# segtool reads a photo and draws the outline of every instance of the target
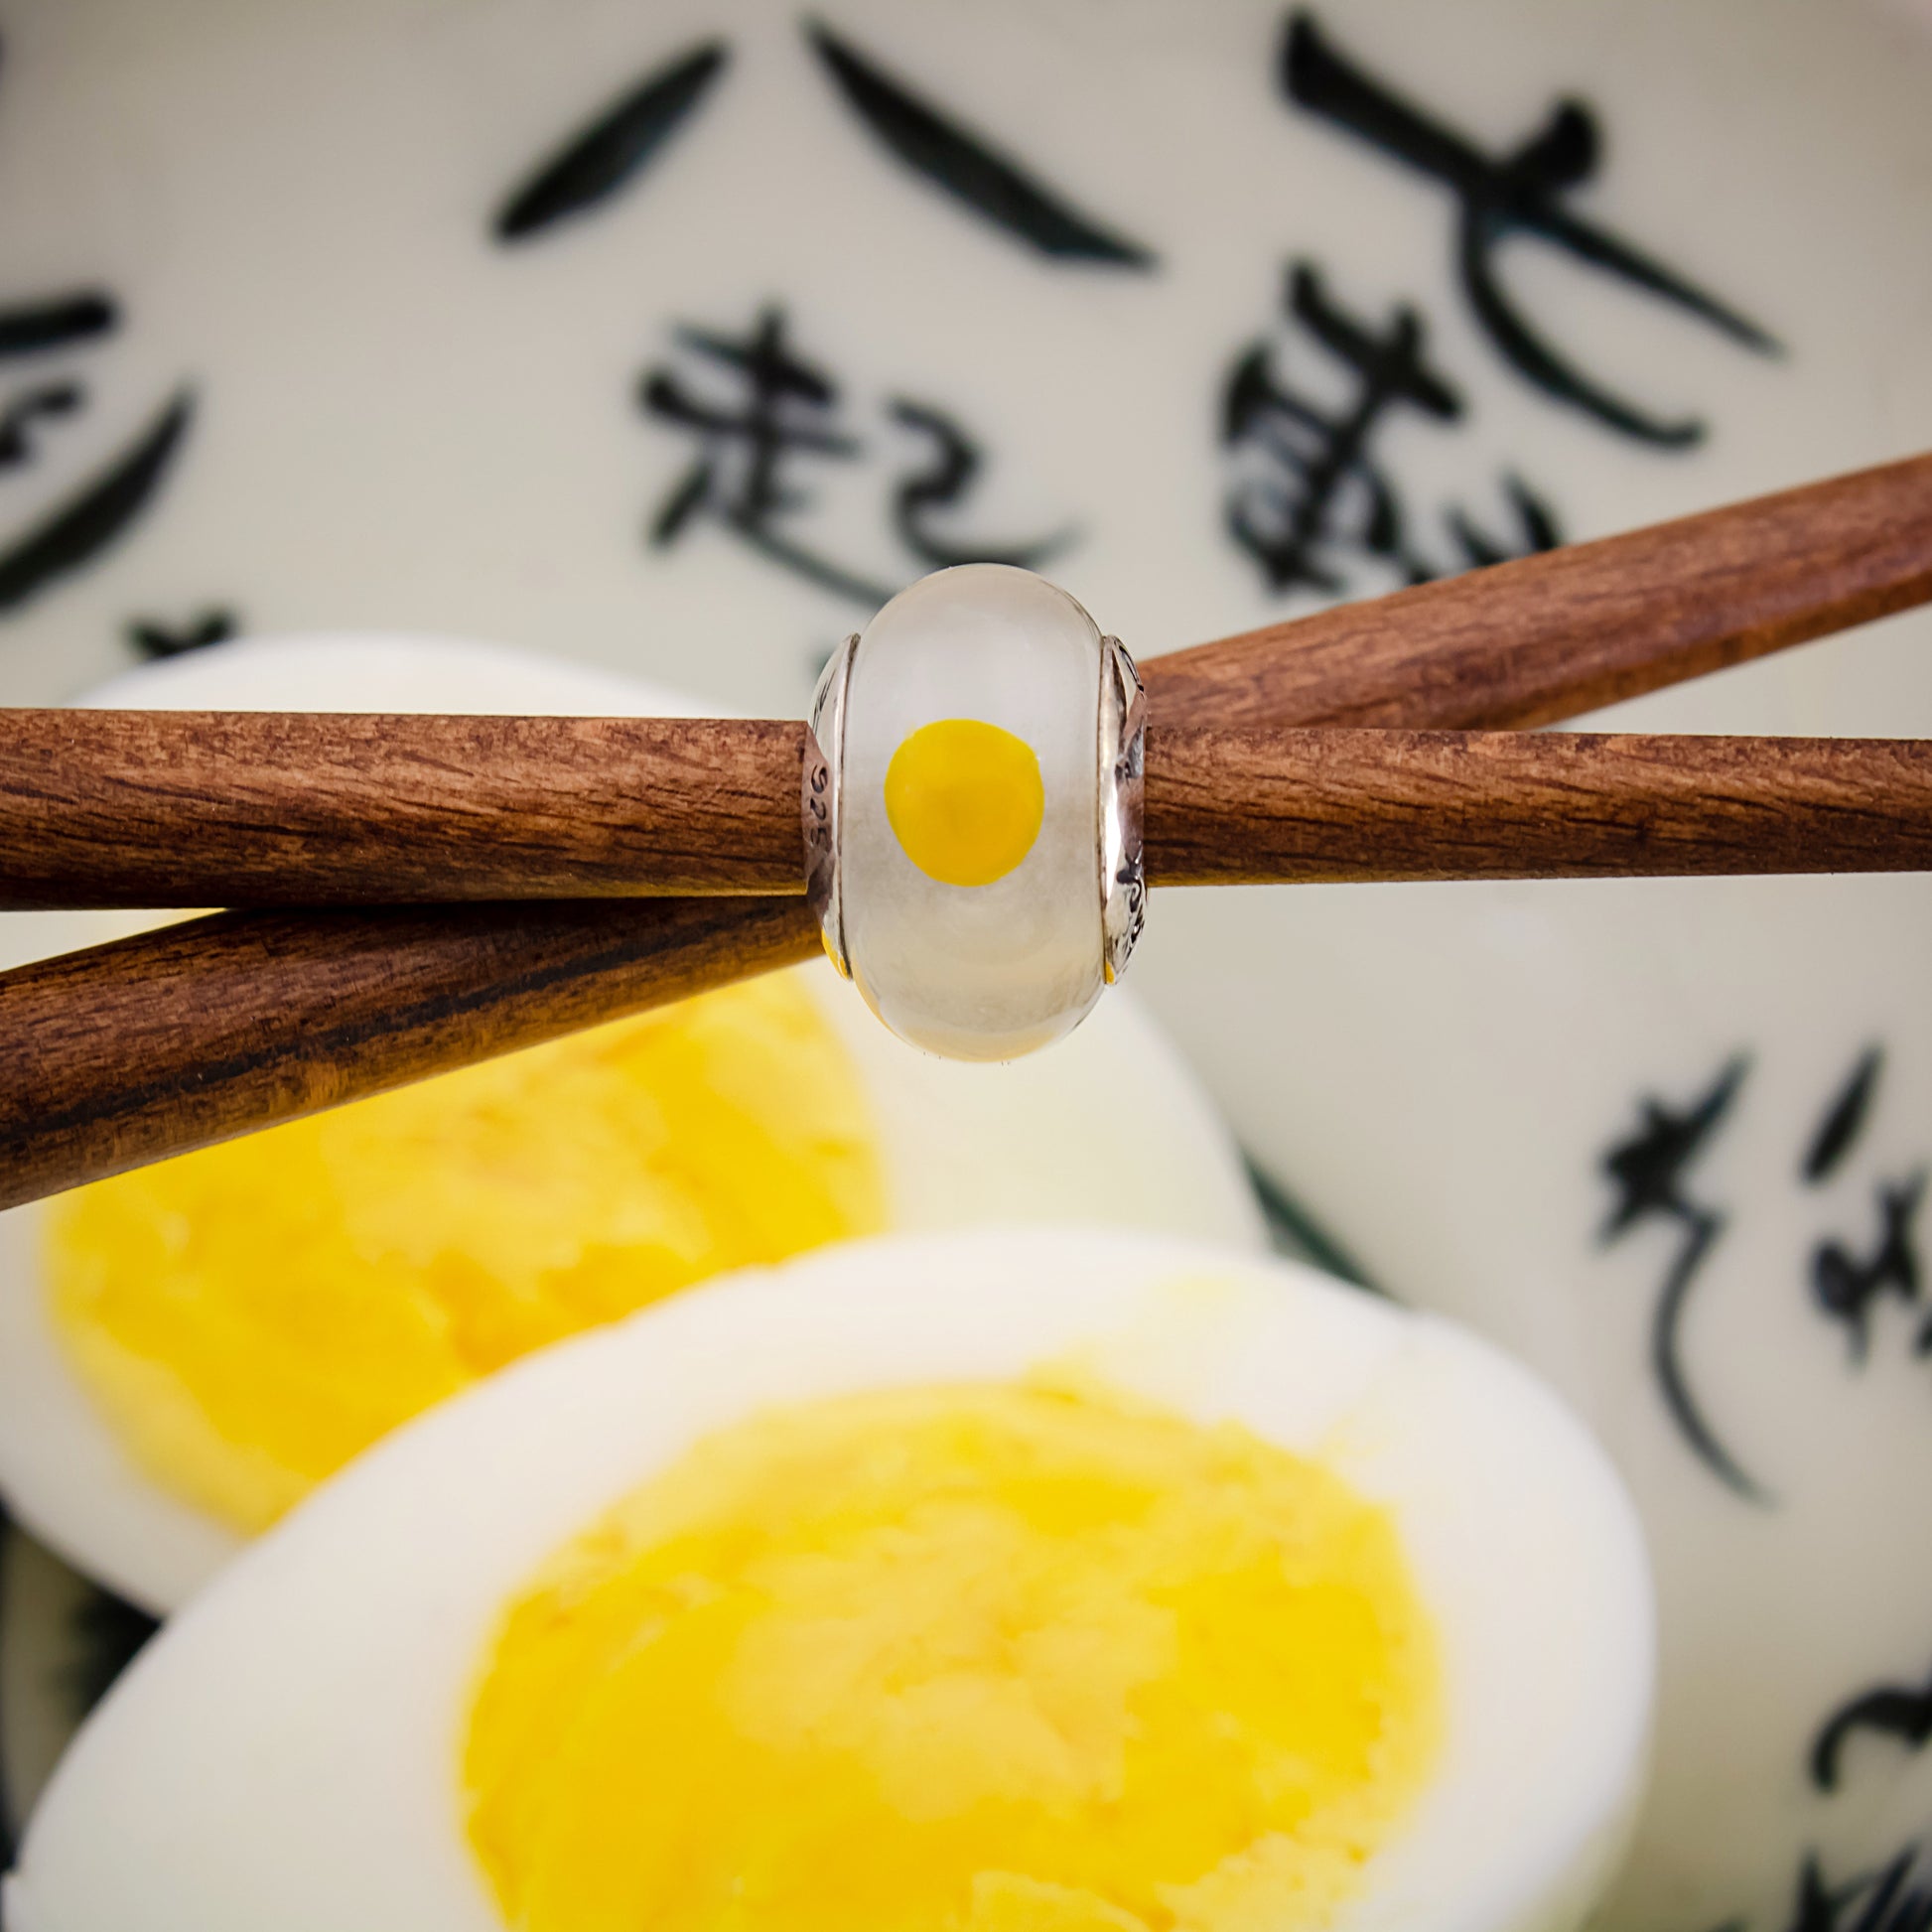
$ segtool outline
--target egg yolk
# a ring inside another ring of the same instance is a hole
[[[912,732],[898,746],[889,763],[883,791],[888,820],[903,851],[918,869],[941,884],[980,888],[999,880],[1022,864],[1038,836],[1045,806],[1037,756],[1023,739],[983,721],[957,718],[935,721]]]
[[[464,1763],[470,1837],[507,1922],[530,1932],[1291,1932],[1322,1924],[1430,1777],[1441,1730],[1438,1646],[1389,1516],[1325,1469],[1230,1425],[1207,1429],[1104,1393],[1030,1383],[885,1391],[770,1412],[709,1439],[562,1552],[501,1622],[471,1713]]]
[[[47,1265],[56,1329],[83,1384],[138,1462],[164,1488],[245,1532],[262,1528],[390,1428],[535,1347],[633,1311],[713,1274],[878,1230],[886,1223],[883,1172],[858,1075],[808,992],[785,976],[754,981],[98,1183],[70,1195],[52,1216]]]

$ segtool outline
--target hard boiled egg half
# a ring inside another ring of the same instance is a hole
[[[1153,1236],[1059,1229],[882,1238],[728,1277],[538,1353],[408,1426],[313,1495],[163,1630],[82,1729],[33,1820],[5,1900],[12,1932],[1551,1932],[1581,1924],[1614,1864],[1641,1776],[1652,1686],[1651,1591],[1634,1512],[1598,1449],[1546,1389],[1485,1342],[1289,1266]]]
[[[79,1568],[155,1612],[174,1608],[253,1535],[391,1428],[529,1351],[732,1269],[890,1229],[1096,1218],[1258,1245],[1259,1221],[1231,1144],[1180,1062],[1129,1000],[1120,999],[1063,1050],[1007,1067],[968,1067],[931,1060],[893,1040],[824,964],[748,983],[110,1180],[0,1218],[0,1493],[20,1520]],[[401,638],[352,637],[232,644],[129,674],[95,701],[133,707],[687,713],[691,703],[617,677],[497,648]],[[15,915],[0,931],[14,959],[84,944],[137,923]]]

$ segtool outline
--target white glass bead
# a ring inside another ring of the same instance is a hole
[[[1048,1043],[1074,1028],[1127,962],[1141,919],[1141,689],[1130,658],[1066,592],[1020,568],[980,563],[934,573],[894,598],[828,664],[814,704],[805,795],[813,896],[830,954],[894,1033],[928,1051],[966,1060],[1007,1060]]]

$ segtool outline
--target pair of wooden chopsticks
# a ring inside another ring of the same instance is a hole
[[[0,975],[0,1205],[15,1202],[810,955],[796,806],[801,726],[719,721],[520,720],[19,712],[0,729],[0,904],[394,904],[381,909],[230,912]],[[1932,745],[1903,741],[1507,735],[1775,650],[1932,598],[1932,456],[1546,555],[1148,661],[1147,861],[1154,884],[1932,868]]]
[[[36,711],[16,714],[0,747],[0,908],[377,904],[470,900],[801,894],[806,881],[798,799],[806,727],[769,721]],[[1149,881],[1176,885],[1932,868],[1932,748],[1912,741],[1556,735],[1336,728],[1207,728],[1156,722],[1147,739],[1145,828]]]

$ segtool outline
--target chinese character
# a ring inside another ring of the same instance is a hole
[[[1085,213],[1067,198],[1047,187],[1035,169],[1000,151],[964,121],[915,92],[857,48],[819,23],[808,23],[803,30],[837,88],[864,125],[900,164],[1015,240],[1051,259],[1138,270],[1151,269],[1156,257],[1146,245]]]
[[[1932,1840],[1902,1848],[1884,1866],[1836,1885],[1828,1884],[1815,1854],[1804,1861],[1788,1932],[1932,1932],[1932,1862],[1919,1863],[1932,1849]],[[1883,1684],[1847,1701],[1820,1728],[1809,1753],[1808,1768],[1814,1786],[1827,1796],[1839,1792],[1846,1746],[1857,1733],[1868,1732],[1917,1752],[1932,1743],[1932,1681],[1923,1688]],[[1877,1055],[1867,1055],[1867,1090]]]
[[[1879,1183],[1875,1192],[1881,1228],[1876,1243],[1863,1261],[1838,1239],[1825,1240],[1814,1250],[1811,1285],[1820,1307],[1847,1326],[1854,1360],[1864,1361],[1868,1348],[1867,1314],[1872,1302],[1889,1288],[1908,1304],[1918,1301],[1921,1269],[1913,1242],[1915,1217],[1925,1189],[1927,1174],[1921,1170],[1900,1183]],[[1919,1353],[1932,1349],[1932,1325],[1920,1335]]]
[[[1817,1185],[1830,1178],[1855,1145],[1865,1124],[1883,1065],[1883,1049],[1874,1046],[1866,1048],[1822,1118],[1806,1150],[1800,1172],[1807,1184]]]
[[[1641,1102],[1642,1125],[1602,1157],[1601,1170],[1618,1191],[1598,1239],[1610,1246],[1633,1228],[1653,1219],[1677,1224],[1684,1237],[1660,1290],[1652,1323],[1652,1365],[1671,1416],[1692,1449],[1713,1473],[1740,1495],[1759,1503],[1770,1499],[1720,1443],[1692,1394],[1681,1361],[1679,1331],[1691,1288],[1725,1226],[1725,1214],[1693,1198],[1686,1187],[1686,1176],[1727,1114],[1745,1074],[1746,1061],[1734,1057],[1702,1096],[1681,1110],[1650,1097]]]
[[[35,451],[34,425],[37,419],[51,419],[72,414],[81,404],[83,393],[77,383],[54,380],[31,388],[0,411],[0,470],[27,465]]]
[[[1499,246],[1515,234],[1533,235],[1590,267],[1674,305],[1757,353],[1776,353],[1779,345],[1761,328],[1604,227],[1580,218],[1563,206],[1564,197],[1594,178],[1602,147],[1594,114],[1580,100],[1559,101],[1545,126],[1511,152],[1495,157],[1390,90],[1339,52],[1306,9],[1291,18],[1283,59],[1283,83],[1290,100],[1349,131],[1397,161],[1444,184],[1459,204],[1456,263],[1464,294],[1491,343],[1521,375],[1554,399],[1583,411],[1624,435],[1664,447],[1685,448],[1702,441],[1707,427],[1697,419],[1661,419],[1628,402],[1581,371],[1526,322],[1496,275]]]
[[[55,580],[82,568],[117,540],[150,504],[170,469],[192,419],[194,398],[184,388],[94,477],[0,552],[0,616],[21,607]],[[20,461],[31,461],[31,449]]]
[[[1810,1768],[1814,1783],[1824,1792],[1838,1789],[1841,1753],[1854,1731],[1865,1730],[1896,1739],[1915,1751],[1932,1742],[1932,1680],[1923,1688],[1883,1686],[1856,1697],[1834,1714],[1822,1727],[1811,1751]]]
[[[639,399],[646,414],[696,437],[699,455],[656,511],[649,534],[654,547],[670,546],[702,515],[718,520],[760,554],[834,593],[874,607],[891,597],[894,588],[823,554],[796,533],[815,503],[806,480],[815,465],[863,465],[877,447],[841,415],[839,387],[826,371],[803,358],[787,341],[785,313],[775,306],[764,309],[751,335],[741,339],[687,326],[676,331],[677,345],[704,371],[708,387],[699,392],[673,367],[653,368],[642,379]],[[903,551],[923,569],[976,560],[1036,567],[1071,539],[1067,531],[1034,543],[998,546],[946,537],[936,526],[970,494],[982,466],[981,451],[956,421],[931,404],[900,398],[890,403],[890,421],[924,445],[926,461],[897,471],[886,486],[887,518]]]
[[[983,545],[952,543],[931,529],[931,518],[954,507],[971,490],[984,460],[980,451],[953,420],[930,406],[901,398],[892,401],[892,420],[929,442],[932,454],[929,465],[907,476],[894,491],[893,523],[902,545],[932,570],[970,561],[1004,562],[1034,569],[1072,539],[1069,531],[1032,544],[991,549]]]
[[[498,242],[518,243],[611,198],[644,172],[659,156],[682,125],[702,103],[727,65],[729,48],[721,41],[707,41],[650,73],[569,138],[501,203],[491,226]]]
[[[1662,1218],[1679,1224],[1685,1237],[1660,1293],[1652,1327],[1652,1363],[1673,1419],[1700,1458],[1737,1492],[1758,1501],[1770,1500],[1718,1442],[1691,1395],[1677,1337],[1691,1286],[1725,1226],[1723,1213],[1692,1198],[1684,1177],[1726,1114],[1745,1069],[1741,1058],[1726,1067],[1704,1097],[1680,1111],[1646,1099],[1643,1126],[1611,1149],[1601,1164],[1619,1195],[1599,1237],[1606,1246],[1643,1221]],[[1914,1225],[1929,1182],[1923,1167],[1905,1178],[1877,1183],[1877,1234],[1863,1247],[1834,1236],[1817,1242],[1810,1261],[1810,1289],[1815,1306],[1845,1326],[1855,1362],[1867,1355],[1872,1308],[1888,1291],[1909,1306],[1919,1303],[1923,1274]],[[1861,1055],[1814,1127],[1796,1169],[1804,1185],[1821,1186],[1835,1175],[1858,1144],[1867,1122],[1885,1056],[1875,1045]],[[1917,1336],[1916,1353],[1932,1355],[1932,1320]]]
[[[192,415],[192,397],[184,388],[92,478],[0,548],[0,616],[21,607],[54,581],[86,565],[124,533],[153,498],[171,465]],[[54,427],[81,413],[86,391],[69,369],[47,367],[48,361],[108,338],[120,325],[117,304],[100,290],[85,289],[0,307],[0,369],[24,362],[32,371],[12,394],[0,398],[0,471],[31,469]]]
[[[1380,329],[1367,325],[1335,304],[1313,264],[1298,261],[1289,272],[1285,306],[1288,317],[1348,373],[1349,397],[1338,406],[1323,405],[1306,387],[1283,378],[1268,343],[1257,343],[1240,356],[1230,374],[1223,400],[1222,442],[1245,461],[1246,473],[1227,499],[1226,526],[1236,542],[1256,560],[1273,591],[1304,585],[1334,595],[1347,588],[1336,554],[1350,551],[1387,567],[1405,584],[1421,583],[1440,573],[1414,543],[1402,494],[1373,453],[1375,434],[1389,411],[1406,407],[1438,422],[1456,423],[1463,415],[1463,400],[1446,376],[1429,364],[1424,321],[1412,307],[1399,306]],[[1529,549],[1552,548],[1560,539],[1553,512],[1513,476],[1505,483]],[[1459,508],[1447,517],[1467,566],[1484,565],[1518,553],[1478,529]]]
[[[965,121],[895,76],[857,45],[813,21],[800,27],[819,64],[859,122],[897,163],[1016,242],[1050,259],[1145,271],[1156,264],[1152,249],[1083,211],[1026,163],[1001,151]],[[502,201],[491,226],[498,242],[517,245],[609,201],[643,175],[673,143],[673,138],[708,98],[729,65],[729,44],[710,39],[649,72],[558,147]]]
[[[236,636],[240,623],[233,610],[211,606],[175,624],[151,618],[132,618],[124,627],[127,641],[139,655],[150,660],[179,656],[208,647]]]
[[[1828,1883],[1815,1857],[1807,1858],[1800,1875],[1798,1897],[1785,1932],[1932,1932],[1932,1869],[1919,1863],[1922,1847],[1907,1846],[1879,1870],[1865,1873],[1835,1886]],[[1907,1884],[1916,1875],[1921,1883]]]
[[[0,357],[18,356],[62,347],[110,333],[118,324],[118,313],[111,299],[95,290],[35,302],[0,313]]]
[[[1811,1285],[1817,1305],[1847,1327],[1853,1360],[1863,1362],[1868,1354],[1870,1307],[1889,1289],[1908,1305],[1918,1302],[1922,1275],[1914,1239],[1916,1218],[1928,1177],[1922,1169],[1900,1181],[1880,1181],[1875,1189],[1879,1224],[1876,1241],[1864,1258],[1860,1258],[1845,1241],[1835,1238],[1819,1242],[1812,1256]],[[1831,1177],[1855,1147],[1866,1122],[1883,1064],[1883,1051],[1873,1046],[1863,1053],[1813,1133],[1801,1171],[1807,1184],[1820,1185]],[[1932,1320],[1919,1335],[1918,1353],[1932,1352]]]

